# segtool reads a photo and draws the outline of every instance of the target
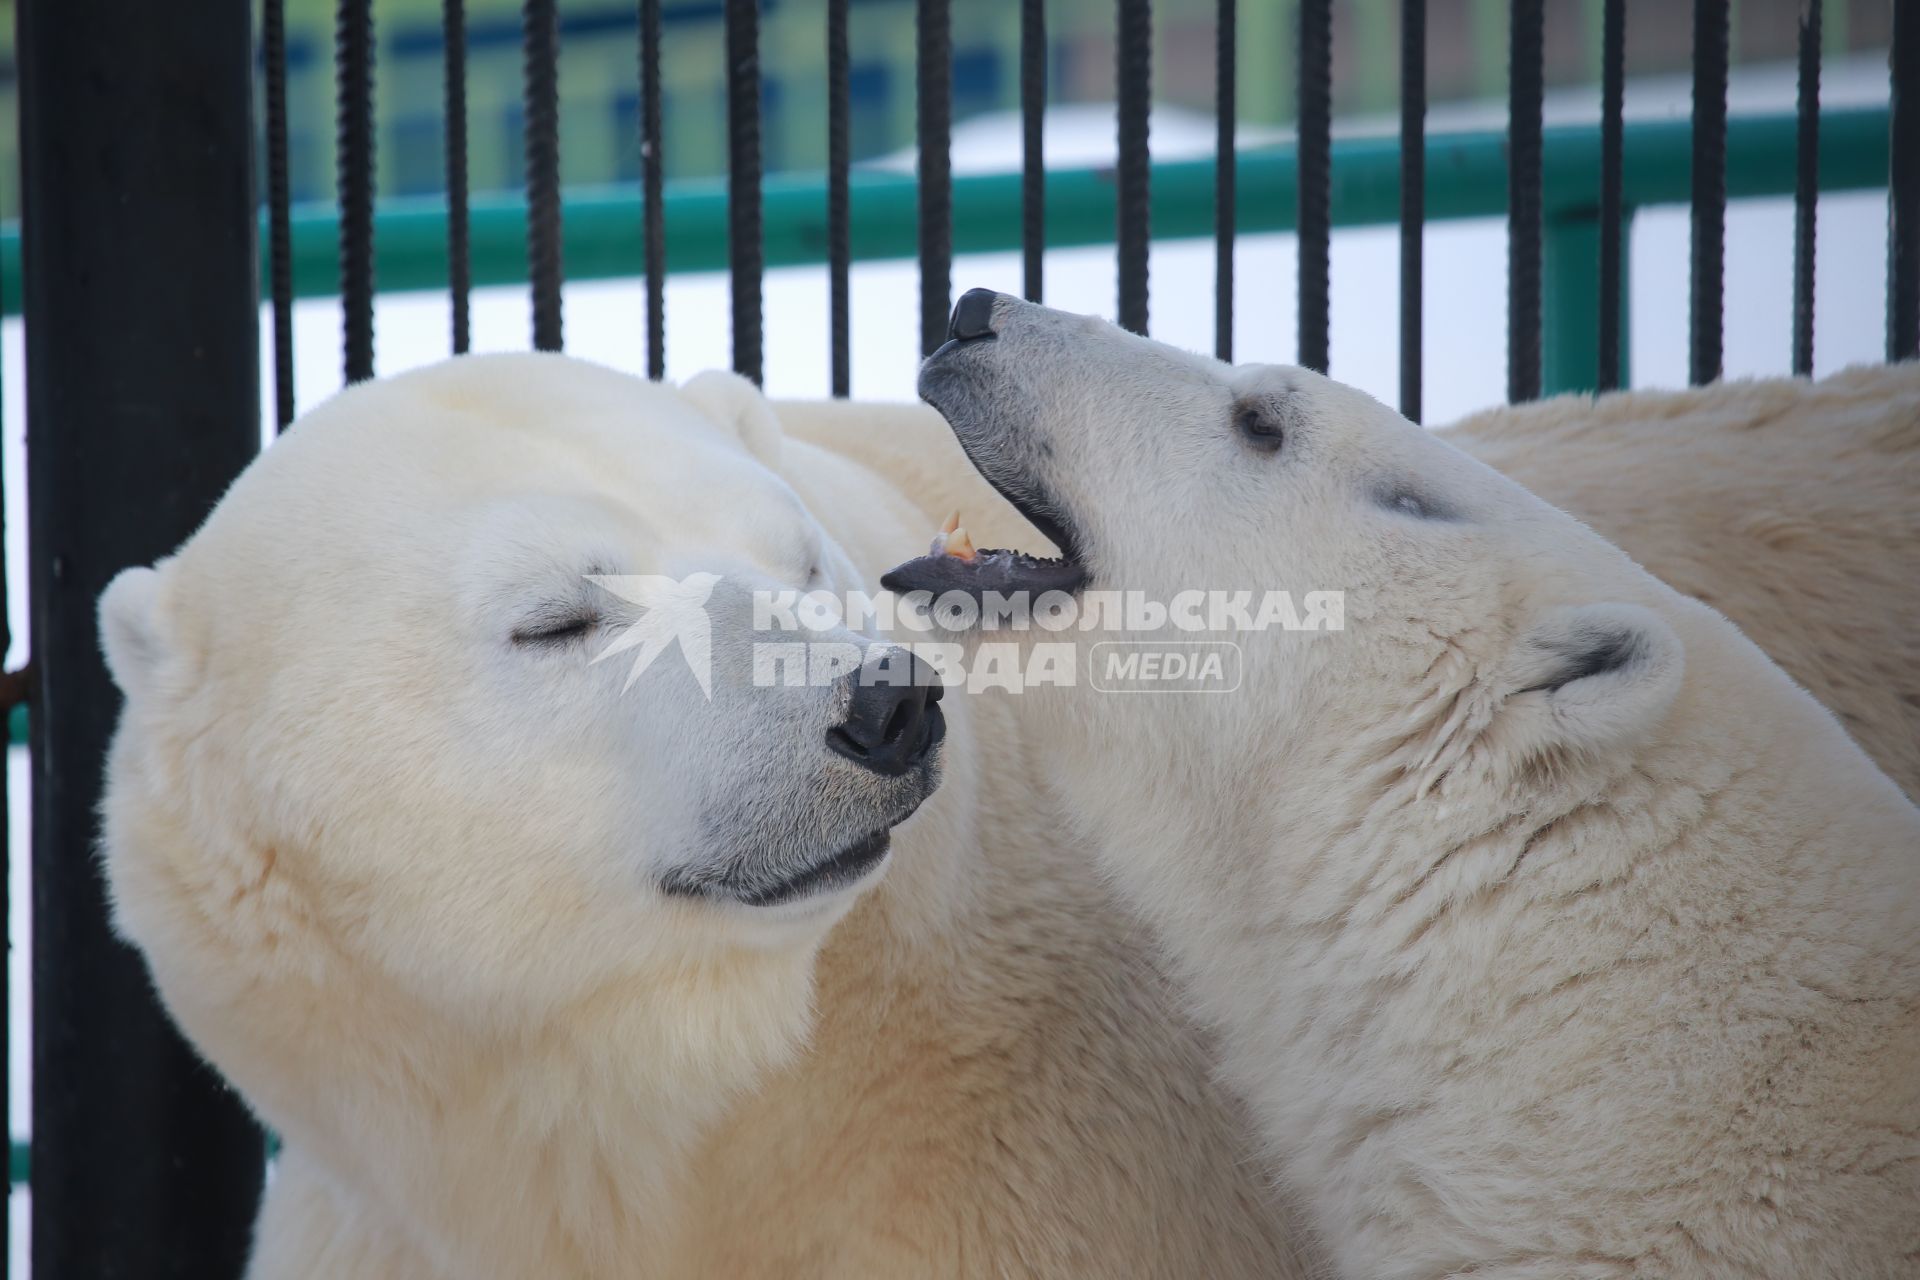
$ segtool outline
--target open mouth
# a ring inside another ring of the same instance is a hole
[[[1009,548],[975,548],[956,513],[933,538],[928,554],[908,561],[885,573],[880,585],[898,593],[926,591],[936,598],[948,592],[962,592],[979,602],[988,591],[1007,596],[1025,592],[1031,599],[1047,592],[1077,592],[1089,581],[1071,530],[1053,504],[1036,500],[1029,491],[1001,481],[990,468],[982,467],[968,447],[969,456],[984,478],[1046,537],[1062,550],[1058,557],[1042,557]]]
[[[904,594],[924,591],[934,598],[959,592],[984,605],[988,592],[1030,605],[1047,592],[1073,593],[1084,587],[1090,577],[1080,554],[1080,545],[1061,505],[1035,480],[990,451],[986,440],[997,437],[997,431],[966,428],[982,371],[983,353],[991,353],[997,345],[996,311],[1004,300],[988,289],[973,289],[964,294],[952,313],[947,342],[923,363],[919,381],[920,397],[945,417],[974,467],[1007,501],[1060,550],[1060,556],[1044,557],[1013,549],[975,547],[956,513],[934,537],[928,553],[893,568],[880,579],[885,588]]]
[[[890,831],[883,830],[858,841],[830,857],[779,881],[741,889],[736,895],[738,901],[755,907],[775,906],[847,886],[863,878],[885,859],[890,849]]]

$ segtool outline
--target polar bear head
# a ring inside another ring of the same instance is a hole
[[[850,560],[773,468],[781,444],[766,401],[733,375],[704,375],[676,391],[554,356],[473,357],[347,391],[306,417],[250,467],[174,557],[120,574],[100,602],[104,650],[127,702],[109,765],[105,850],[119,926],[144,949],[174,1015],[257,1102],[301,1077],[294,1060],[337,1032],[358,1052],[388,1036],[410,1072],[422,1070],[412,1032],[435,1027],[476,1061],[497,1043],[530,1043],[581,1008],[631,1010],[651,1028],[649,1052],[714,1075],[789,1035],[808,1015],[807,963],[823,935],[888,860],[888,836],[935,788],[943,724],[930,674],[898,649],[843,630],[810,636],[858,654],[844,674],[791,688],[756,669],[749,603],[759,589],[858,586]],[[733,1019],[731,1000],[780,1005]]]
[[[1084,793],[1118,822],[1136,821],[1174,772],[1201,778],[1252,811],[1280,803],[1267,783],[1246,780],[1273,764],[1338,759],[1347,769],[1367,760],[1420,791],[1445,779],[1505,782],[1594,757],[1651,732],[1681,688],[1684,649],[1671,618],[1683,603],[1583,526],[1361,393],[1298,367],[1226,365],[1127,333],[1105,323],[974,290],[957,307],[950,341],[924,364],[919,390],[945,416],[979,471],[1061,549],[1054,561],[988,552],[964,562],[936,555],[903,566],[887,579],[896,589],[1078,592],[1081,626],[1034,635],[1052,643],[1071,637],[1083,651],[1078,691],[1046,700],[1073,722],[1077,755],[1088,760]],[[1220,687],[1100,689],[1116,650],[1231,646]],[[1111,592],[1143,606],[1084,607]],[[1288,606],[1261,611],[1274,592],[1286,592]]]

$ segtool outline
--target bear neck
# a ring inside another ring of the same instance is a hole
[[[293,1096],[255,1098],[292,1147],[331,1172],[330,1182],[364,1216],[398,1226],[454,1275],[613,1275],[630,1273],[635,1261],[671,1251],[677,1177],[686,1153],[731,1102],[797,1053],[811,1025],[813,950],[811,946],[788,952],[735,952],[706,963],[605,985],[518,1026],[461,1026],[409,999],[362,1000],[351,1022],[320,1033],[338,1067],[316,1078],[312,1060],[260,1073],[270,1081],[304,1081],[309,1087]]]

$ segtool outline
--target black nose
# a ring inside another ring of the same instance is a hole
[[[951,315],[947,337],[963,342],[978,339],[989,339],[995,336],[992,323],[994,305],[999,296],[995,291],[976,287],[962,296]]]
[[[847,719],[827,733],[827,744],[836,752],[877,773],[889,776],[900,775],[923,761],[944,734],[944,719],[936,704],[944,691],[934,670],[904,649],[890,649],[882,656],[866,663],[854,677]]]

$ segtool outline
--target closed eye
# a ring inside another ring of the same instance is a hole
[[[1379,506],[1394,513],[1424,520],[1451,521],[1459,519],[1458,513],[1431,495],[1403,485],[1389,487],[1376,491],[1374,498]]]
[[[1285,429],[1278,416],[1268,405],[1244,405],[1235,410],[1235,428],[1246,444],[1262,453],[1277,453],[1285,443]]]
[[[574,612],[546,618],[536,618],[515,629],[511,634],[513,644],[536,646],[560,645],[582,638],[600,623],[599,615],[588,612]]]

